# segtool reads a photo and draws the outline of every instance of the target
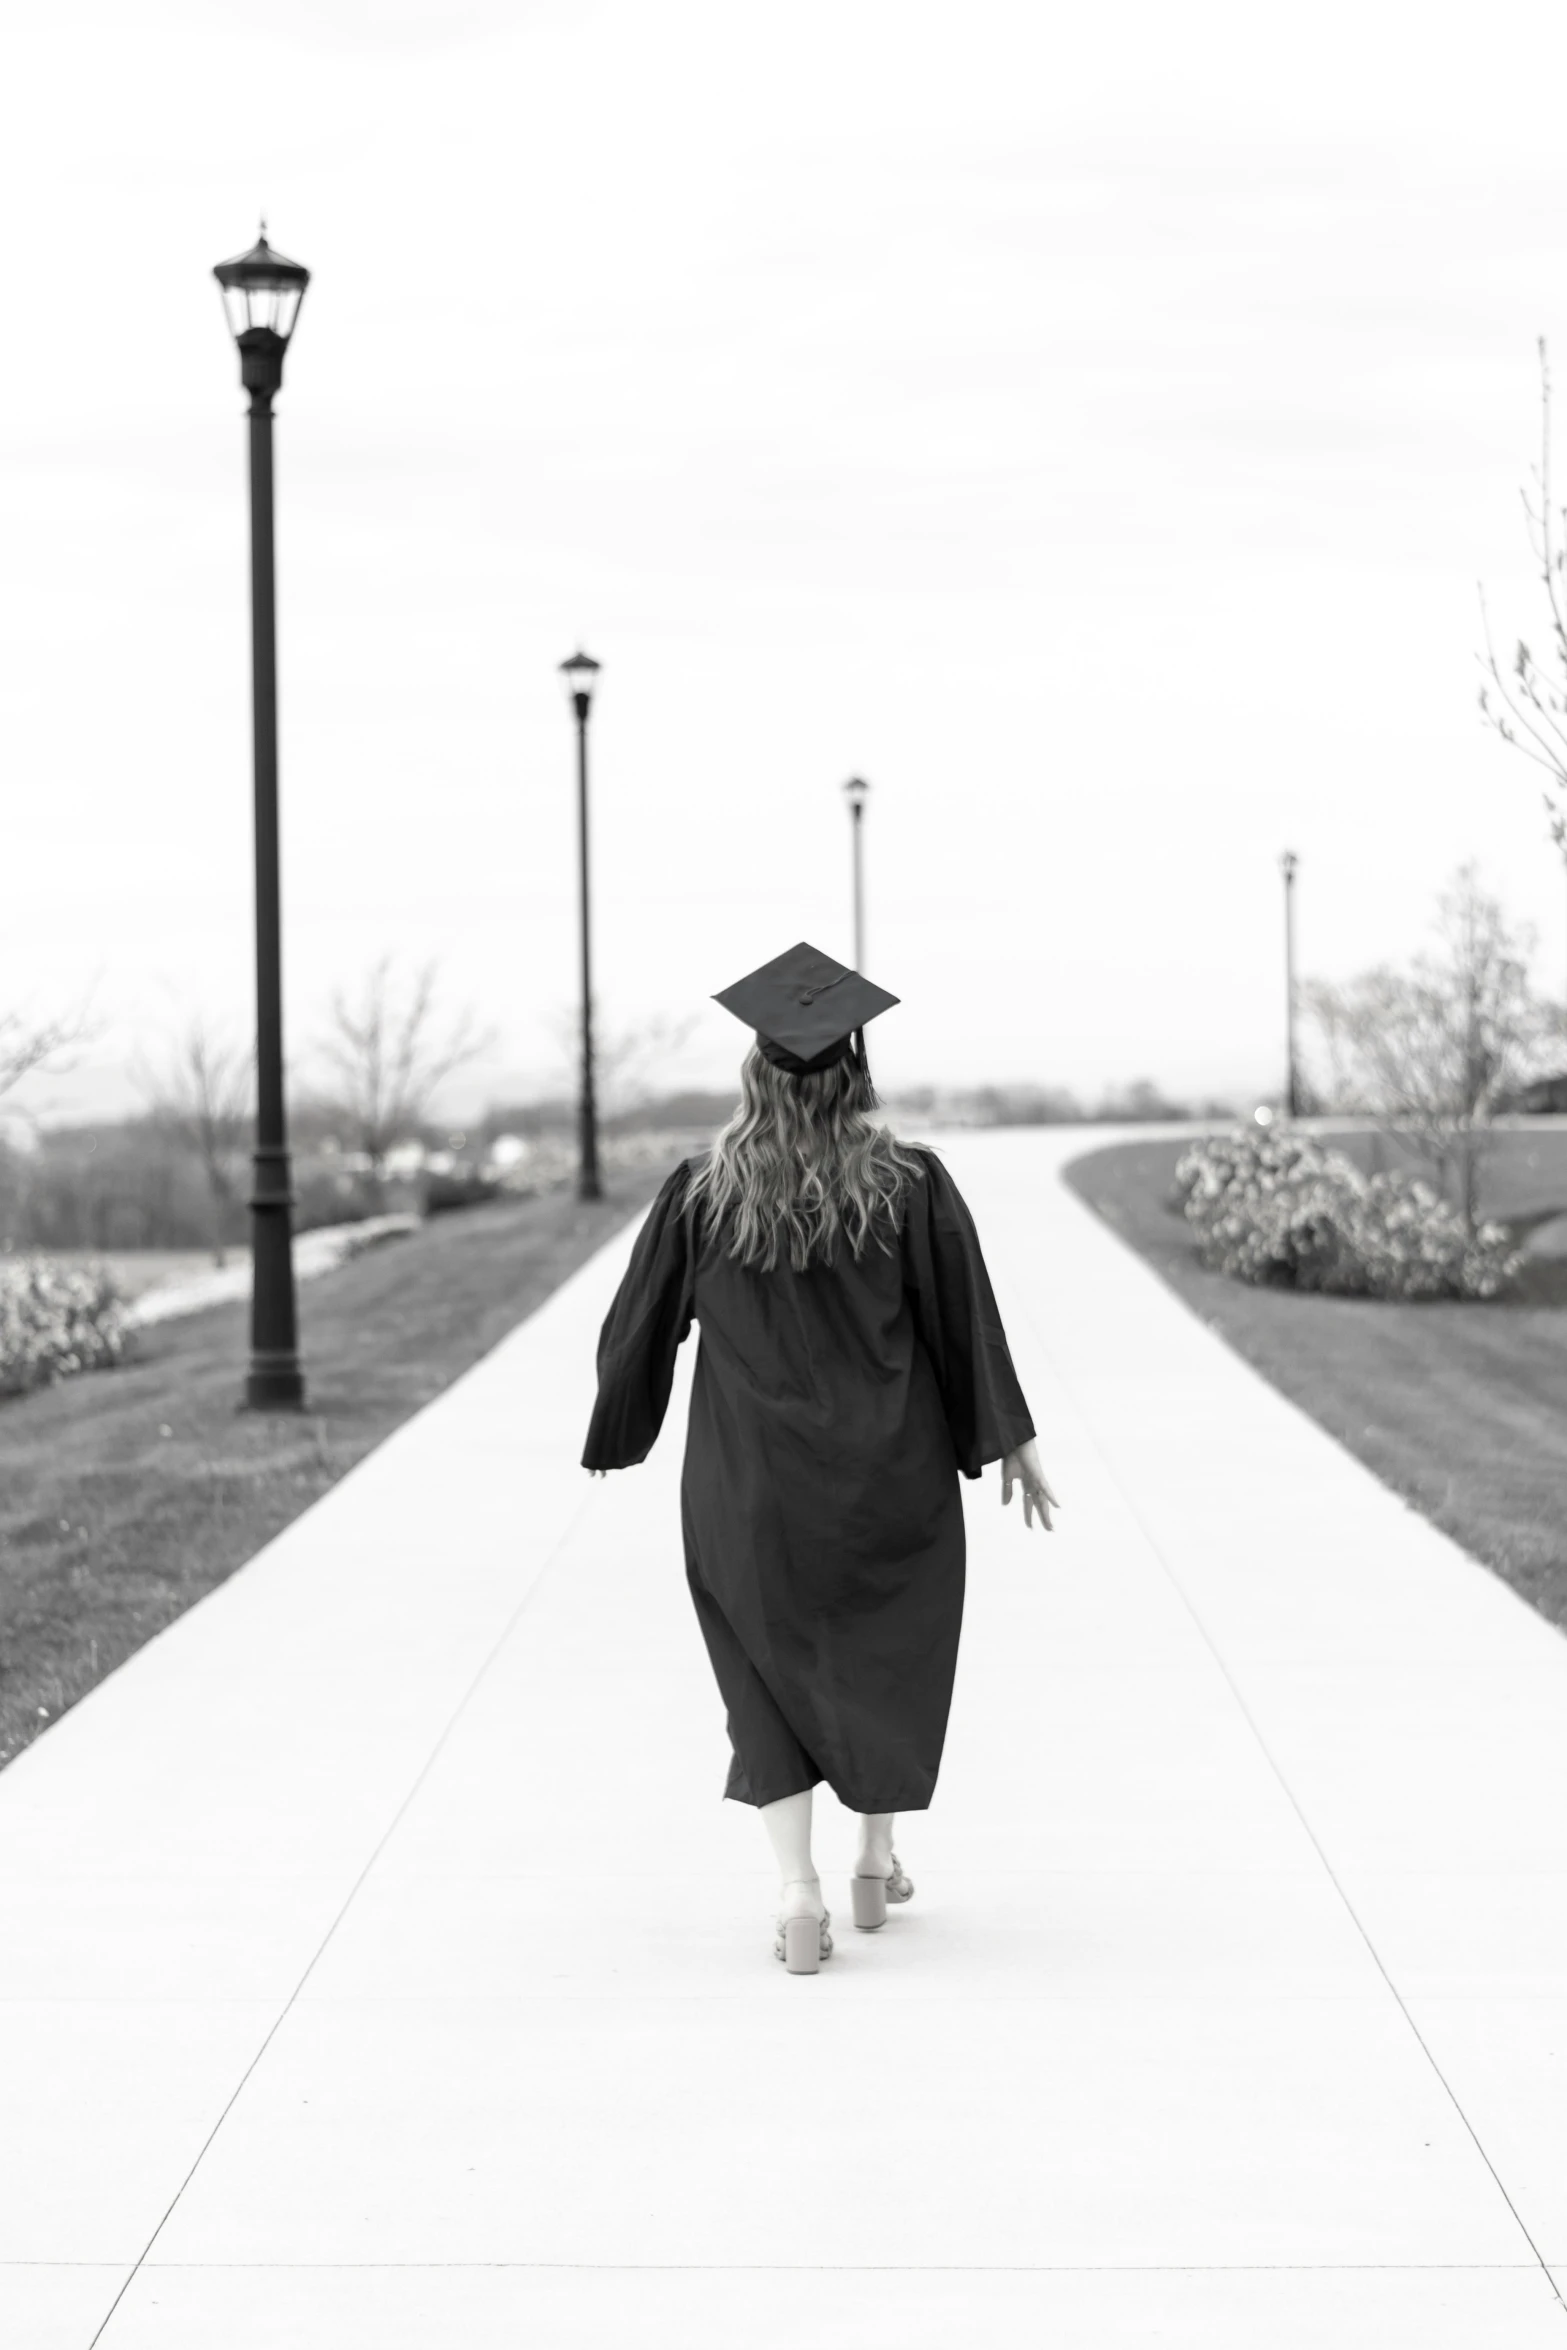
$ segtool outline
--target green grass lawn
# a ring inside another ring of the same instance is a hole
[[[1189,1226],[1167,1203],[1184,1140],[1111,1145],[1069,1164],[1064,1177],[1218,1334],[1409,1502],[1498,1574],[1552,1622],[1567,1628],[1567,1260],[1531,1262],[1511,1296],[1488,1302],[1391,1303],[1255,1288],[1201,1267]],[[1481,1195],[1482,1211],[1523,1229],[1567,1205],[1567,1132],[1502,1132]],[[1363,1167],[1371,1163],[1375,1139],[1362,1133],[1342,1140]],[[1384,1143],[1382,1165],[1400,1163]]]
[[[567,1191],[448,1214],[300,1286],[299,1305],[309,1407],[302,1415],[237,1409],[247,1351],[248,1304],[221,1305],[140,1332],[135,1362],[0,1404],[0,1765],[177,1615],[232,1573],[350,1468],[535,1309],[658,1189],[668,1165],[607,1176],[605,1201],[581,1204]]]

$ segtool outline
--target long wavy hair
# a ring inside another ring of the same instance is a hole
[[[701,1206],[706,1234],[715,1236],[727,1213],[733,1216],[727,1255],[744,1266],[772,1270],[785,1243],[794,1270],[829,1259],[841,1232],[858,1260],[872,1234],[887,1252],[896,1245],[896,1210],[909,1184],[922,1173],[920,1159],[869,1114],[880,1105],[862,1051],[859,1056],[810,1074],[793,1075],[779,1069],[753,1044],[741,1066],[742,1101],[687,1187],[687,1203]]]

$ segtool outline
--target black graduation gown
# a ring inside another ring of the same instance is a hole
[[[733,1757],[724,1794],[760,1806],[825,1780],[847,1808],[864,1813],[928,1807],[944,1744],[962,1619],[966,1544],[959,1475],[970,1478],[1035,1434],[1011,1359],[970,1212],[938,1155],[920,1149],[923,1176],[908,1184],[892,1251],[869,1236],[857,1261],[840,1233],[833,1263],[745,1270],[699,1233],[703,1209],[684,1205],[694,1160],[682,1161],[655,1198],[600,1334],[598,1392],[582,1463],[587,1469],[622,1469],[646,1458],[666,1413],[678,1348],[695,1317],[700,1325],[681,1491],[687,1579],[726,1710]]]

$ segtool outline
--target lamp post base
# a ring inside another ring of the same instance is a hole
[[[261,994],[272,1006],[272,1016],[258,1049],[258,1066],[262,1073],[260,1124],[278,1139],[258,1142],[254,1155],[254,1182],[251,1199],[252,1287],[249,1354],[244,1400],[253,1409],[301,1409],[306,1396],[299,1352],[290,1216],[294,1202],[288,1150],[283,1135],[280,1038],[276,1013],[276,960],[273,956]]]
[[[305,1406],[305,1384],[303,1372],[296,1358],[285,1353],[273,1356],[253,1355],[245,1380],[244,1403],[246,1407],[256,1409],[302,1410]]]

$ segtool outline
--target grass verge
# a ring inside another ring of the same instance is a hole
[[[135,1361],[0,1404],[0,1764],[4,1764],[82,1695],[281,1531],[351,1467],[494,1346],[655,1194],[667,1165],[610,1177],[611,1198],[584,1204],[567,1192],[451,1213],[301,1286],[298,1296],[309,1408],[304,1413],[254,1413],[237,1408],[247,1351],[248,1304],[226,1304],[140,1332]]]
[[[1068,1164],[1064,1179],[1162,1276],[1207,1325],[1413,1506],[1490,1568],[1552,1623],[1567,1625],[1567,1261],[1528,1264],[1514,1295],[1493,1301],[1399,1303],[1255,1288],[1201,1267],[1185,1217],[1166,1205],[1184,1140],[1114,1144]],[[1524,1228],[1567,1203],[1567,1134],[1499,1135],[1482,1210]],[[1365,1163],[1369,1137],[1330,1139]]]

